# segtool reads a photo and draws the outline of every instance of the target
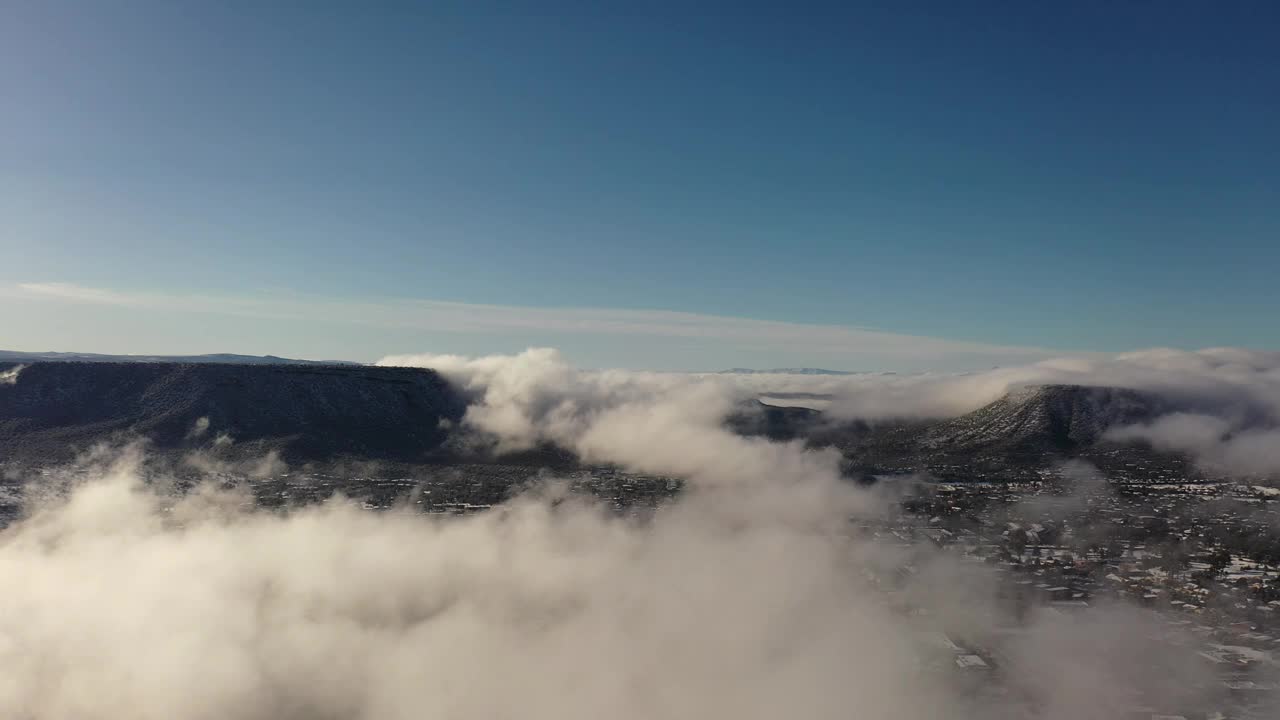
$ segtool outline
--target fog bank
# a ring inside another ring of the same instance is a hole
[[[825,416],[834,420],[886,421],[954,417],[977,409],[1027,385],[1060,384],[1128,388],[1159,397],[1180,410],[1148,424],[1113,429],[1108,438],[1124,442],[1144,441],[1159,449],[1190,454],[1210,470],[1243,475],[1280,474],[1280,353],[1227,348],[1186,351],[1158,348],[1105,357],[1056,359],[974,373],[897,375],[889,373],[834,375],[649,373],[625,371],[584,371],[573,368],[553,349],[531,349],[517,355],[474,358],[443,355],[391,356],[380,364],[432,367],[470,394],[471,402],[464,423],[494,439],[500,449],[527,447],[538,442],[555,442],[589,459],[623,463],[643,471],[714,475],[715,465],[697,460],[706,452],[743,458],[742,464],[727,471],[735,480],[752,473],[765,477],[788,476],[796,469],[779,465],[799,461],[815,473],[827,472],[836,459],[786,451],[725,433],[717,425],[736,403],[773,393],[821,396]]]

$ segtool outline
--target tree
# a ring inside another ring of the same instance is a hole
[[[1232,562],[1232,554],[1225,548],[1220,547],[1213,552],[1208,559],[1210,567],[1210,572],[1212,576],[1218,576]]]

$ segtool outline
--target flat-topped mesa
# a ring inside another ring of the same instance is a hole
[[[38,362],[26,364],[10,382],[0,386],[0,461],[61,462],[97,443],[146,438],[156,451],[235,448],[246,455],[274,450],[290,461],[322,461],[342,457],[403,461],[420,460],[446,441],[448,421],[460,421],[466,405],[438,373],[428,369],[337,365],[99,362]]]

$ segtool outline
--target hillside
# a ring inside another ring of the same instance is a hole
[[[769,405],[758,400],[753,400],[742,405],[726,418],[726,426],[738,434],[753,436],[763,436],[775,441],[787,441],[803,437],[810,437],[816,432],[822,420],[820,411],[806,407]]]
[[[1052,452],[1067,453],[1087,447],[1098,441],[1106,430],[1112,427],[1150,421],[1167,410],[1164,403],[1158,398],[1129,389],[1072,385],[1045,385],[1027,387],[1014,391],[978,410],[930,427],[922,438],[923,447],[959,453],[996,449],[1015,454]]]
[[[157,451],[203,449],[231,455],[252,455],[275,449],[288,461],[322,461],[348,457],[408,461],[421,460],[447,440],[441,421],[458,421],[466,408],[441,377],[431,370],[405,368],[279,364],[40,362],[24,366],[13,380],[0,385],[0,461],[39,462],[64,461],[95,443],[146,436]]]

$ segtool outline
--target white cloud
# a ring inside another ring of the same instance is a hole
[[[1205,453],[1221,443],[1230,431],[1230,423],[1222,418],[1208,415],[1178,412],[1166,415],[1146,424],[1118,428],[1107,434],[1114,440],[1144,440],[1159,450],[1187,451]]]
[[[8,385],[16,384],[17,378],[20,372],[24,369],[25,365],[17,365],[4,370],[0,371],[0,385],[10,384]]]
[[[146,305],[146,299],[138,296],[109,290],[86,287],[67,283],[49,282],[51,283],[21,283],[16,286],[18,291],[32,296],[96,304],[116,305],[130,307],[138,307]]]

